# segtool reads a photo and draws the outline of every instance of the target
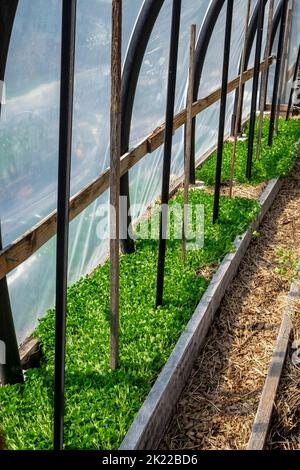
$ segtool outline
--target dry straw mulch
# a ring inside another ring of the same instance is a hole
[[[287,360],[285,366],[281,379],[279,390],[275,402],[275,407],[272,421],[266,448],[270,450],[300,450],[300,364],[295,365],[295,361]],[[295,340],[300,347],[300,303],[299,299],[300,291],[300,274],[298,271],[297,293],[297,297],[292,303],[292,318],[294,330],[292,336],[288,353],[288,359],[294,354],[298,360],[297,363],[299,363],[299,353],[292,347]]]
[[[241,264],[238,274],[225,296],[207,337],[206,343],[195,363],[189,382],[178,403],[176,413],[161,445],[161,449],[197,449],[201,450],[234,449],[246,449],[265,378],[275,344],[283,313],[283,309],[297,262],[300,257],[300,162],[298,162],[289,178],[284,181],[283,186],[272,208],[266,217],[261,227],[259,236],[253,240]],[[299,368],[292,365],[288,357],[277,401],[270,436],[269,448],[300,449],[300,382]],[[294,333],[296,337],[300,329],[300,313],[294,320]]]
[[[259,198],[266,186],[266,183],[260,183],[256,185],[245,185],[235,182],[233,189],[233,197],[242,197],[254,199],[259,199]],[[229,188],[229,183],[221,185],[221,196],[229,196],[230,186]],[[214,194],[214,187],[208,187],[204,190],[210,194]]]

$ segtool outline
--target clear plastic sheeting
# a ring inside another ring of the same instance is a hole
[[[130,146],[133,146],[165,120],[169,53],[172,0],[165,1],[154,28],[146,51],[138,83],[133,112]],[[137,206],[132,215],[137,218],[159,195],[161,190],[162,167],[163,163],[163,146],[147,156],[130,171],[130,187],[131,203]],[[185,107],[188,67],[188,59],[190,28],[191,23],[196,24],[198,34],[208,7],[208,1],[194,2],[190,0],[183,0],[179,43],[176,91],[175,112],[179,111]],[[181,175],[183,170],[183,145],[182,130],[178,130],[174,135],[171,174],[171,182]]]
[[[57,187],[61,27],[61,0],[19,0],[9,51],[6,73],[7,104],[3,106],[0,127],[0,215],[2,222],[3,243],[7,245],[45,217],[56,208]],[[78,0],[75,77],[71,193],[76,193],[109,166],[110,56],[111,43],[111,0]],[[130,143],[131,147],[164,121],[165,115],[172,0],[165,0],[149,40],[138,81],[131,126]],[[54,304],[56,239],[54,237],[24,263],[8,276],[12,306],[19,343],[31,333],[40,317]],[[98,238],[97,232],[108,225],[108,219],[99,210],[100,205],[108,203],[108,191],[79,215],[70,225],[69,284],[92,271],[108,254],[108,244]],[[161,188],[163,146],[143,159],[130,172],[130,195],[132,204],[140,204],[132,213],[136,218],[159,196]],[[211,1],[205,0],[182,0],[182,8],[175,113],[185,107],[187,85],[190,25],[196,23],[198,35]],[[226,8],[225,3],[213,32],[204,65],[199,91],[199,99],[221,85]],[[198,115],[196,130],[196,161],[217,143],[219,102]],[[229,79],[235,78],[238,72],[244,33],[245,0],[235,0],[234,6]],[[123,62],[138,15],[143,4],[143,0],[123,0]],[[183,128],[174,134],[171,176],[172,182],[183,174]],[[226,134],[230,129],[234,100],[234,92],[227,97]],[[246,88],[244,113],[249,113],[249,96]]]
[[[0,127],[0,179],[1,183],[0,213],[2,224],[3,244],[7,245],[45,217],[56,208],[57,189],[59,111],[61,28],[61,0],[19,0],[10,44],[5,77],[6,87],[6,105],[2,107]],[[102,172],[109,164],[110,57],[111,25],[111,0],[78,0],[77,17],[74,110],[71,193],[74,194]],[[34,328],[39,317],[54,305],[56,240],[52,239],[28,260],[11,273],[8,278],[12,307],[19,341],[23,340]],[[103,258],[106,248],[97,238],[96,229],[100,219],[95,216],[99,203],[107,201],[107,193],[75,219],[70,226],[69,282],[73,282],[94,268]],[[132,31],[142,4],[143,0],[127,0],[123,2],[125,14],[123,32],[123,58],[126,52]]]
[[[287,104],[292,84],[294,68],[300,43],[300,0],[291,0],[289,5],[292,5],[292,13],[291,24],[290,39],[288,45],[287,77],[286,75],[287,81],[283,89],[283,93],[281,99],[281,104]],[[274,77],[275,73],[276,63],[274,63],[270,68],[268,88],[268,102],[271,103],[272,101]],[[272,50],[273,55],[277,56],[278,40],[279,38],[280,22],[278,28],[275,38]],[[278,6],[279,1],[277,0],[276,3]]]
[[[283,96],[282,98],[284,102],[288,102],[291,89],[293,82],[294,69],[300,44],[300,0],[293,0],[293,7],[291,25],[290,42],[289,40],[288,51],[287,74],[287,86],[284,90]]]
[[[225,2],[214,29],[205,59],[198,97],[201,98],[205,96],[221,86],[223,57],[225,31],[226,17],[226,2]],[[216,103],[208,108],[196,118],[196,161],[201,160],[202,155],[209,151],[216,145],[218,136],[219,112],[220,104]],[[235,1],[233,20],[230,57],[229,80],[231,80],[238,75],[242,49],[244,42],[244,22],[240,20],[245,16],[245,4],[244,0]],[[225,135],[230,133],[235,93],[232,93],[227,96],[227,100],[225,124]],[[252,13],[255,5],[252,1]]]

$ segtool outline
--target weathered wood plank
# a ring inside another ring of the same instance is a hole
[[[56,234],[57,216],[57,212],[53,211],[52,213],[30,229],[12,243],[0,251],[0,280],[25,261]],[[110,169],[109,168],[87,185],[70,199],[70,222],[77,216],[100,196],[104,192],[109,188]],[[133,149],[121,157],[120,166],[120,173],[122,177],[128,171],[147,154],[152,152],[162,145],[164,140],[164,124],[158,128],[142,141]],[[220,99],[221,89],[217,89],[205,98],[199,100],[193,104],[193,117],[194,117]],[[174,131],[183,126],[186,122],[187,111],[184,109],[174,117]],[[240,77],[238,76],[228,84],[228,93],[234,91],[239,85]],[[253,77],[254,70],[253,68],[243,73],[243,84]],[[261,62],[261,69],[265,64]],[[268,60],[272,63],[272,57]]]
[[[39,366],[41,355],[41,349],[40,344],[38,338],[30,337],[20,346],[19,351],[22,369],[25,370]]]
[[[286,356],[292,326],[292,322],[290,316],[284,313],[283,319],[281,325],[276,344],[262,393],[252,430],[251,436],[248,445],[247,450],[263,450],[266,441],[271,419],[276,395]]]
[[[19,349],[19,353],[21,365],[22,370],[27,370],[33,368],[39,367],[42,352],[40,343],[38,339],[30,336],[20,345]],[[0,381],[0,387],[1,385],[1,379]]]
[[[283,104],[281,104],[279,108],[280,112],[285,113],[287,112],[287,105]],[[272,105],[268,103],[267,103],[265,107],[265,111],[268,112],[272,111],[271,110]]]

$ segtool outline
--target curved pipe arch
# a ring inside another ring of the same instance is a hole
[[[283,4],[283,0],[281,0],[277,7],[273,20],[272,32],[271,37],[271,45],[270,43],[271,51],[272,51],[274,44],[275,39],[280,23],[280,22],[282,15]],[[269,74],[269,69],[268,67],[267,76],[267,82],[268,84]],[[266,99],[267,101],[267,97],[266,95]]]
[[[202,76],[203,68],[209,44],[216,24],[224,4],[226,0],[213,0],[208,10],[199,35],[196,47],[195,55],[195,59],[194,88],[194,101],[196,101],[198,97],[198,93]]]
[[[129,150],[130,133],[133,109],[138,80],[143,60],[149,40],[158,16],[165,0],[145,0],[139,14],[128,48],[122,75],[121,100],[121,156]],[[128,234],[128,228],[131,223],[131,218],[129,214],[130,201],[129,196],[129,177],[128,172],[121,177],[120,184],[120,195],[127,197],[127,214],[121,214],[120,224],[121,226],[121,233]],[[121,240],[121,248],[123,253],[130,253],[134,252],[134,241],[128,237]]]
[[[127,52],[123,69],[122,77],[121,98],[121,112],[122,116],[121,135],[121,142],[122,154],[128,151],[129,145],[131,125],[134,101],[140,72],[143,60],[149,40],[158,16],[165,0],[145,0],[140,12],[130,41]]]
[[[241,71],[241,59],[239,63],[238,73],[245,72],[248,68],[249,62],[254,41],[257,30],[259,13],[260,2],[263,1],[265,7],[268,0],[258,0],[252,15],[251,20],[249,26],[247,42],[246,47],[245,62],[243,71]],[[231,133],[233,136],[235,124],[236,119],[237,107],[239,92],[236,88],[235,94],[234,105],[231,124]],[[240,133],[241,127],[242,117],[243,101],[244,97],[245,85],[242,86],[241,94],[242,98],[241,99],[241,111],[239,116],[239,120],[238,129]]]
[[[247,44],[246,57],[244,71],[248,69],[249,62],[252,49],[258,24],[259,3],[258,1],[253,13],[251,21],[249,28],[249,34]],[[274,42],[277,30],[279,25],[283,3],[283,0],[281,0],[276,10],[273,20],[273,24],[271,36],[271,49],[272,49]],[[232,122],[231,133],[233,134],[234,127],[236,116],[237,109],[238,95],[238,88],[235,93],[234,110],[232,117]],[[241,128],[242,118],[242,106],[241,111],[239,118],[239,132]],[[242,90],[242,104],[244,95],[245,85],[243,85]],[[266,6],[268,0],[263,0]],[[240,72],[241,62],[240,61],[239,70],[239,74]]]
[[[12,30],[17,8],[18,4],[18,0],[2,0],[0,3],[0,80],[4,80],[6,66],[9,46]]]
[[[199,91],[205,58],[212,35],[214,29],[225,1],[226,0],[214,0],[210,7],[205,20],[202,26],[196,49],[195,62],[194,91],[194,101],[197,100]],[[268,0],[259,0],[256,5],[252,15],[249,27],[249,34],[247,44],[245,66],[244,70],[247,70],[258,24],[260,2],[263,1],[265,6]],[[192,145],[191,162],[190,166],[191,170],[190,177],[190,181],[193,185],[195,181],[195,145],[196,123],[196,119],[193,120],[192,137]],[[281,16],[282,0],[274,16],[274,21],[272,33],[272,38],[271,45],[273,46],[274,41],[279,22]],[[235,102],[232,122],[235,121],[236,108],[238,95],[238,89],[235,95]],[[242,92],[244,94],[244,86]]]
[[[0,381],[2,385],[7,384],[23,383],[23,376],[18,347],[11,306],[8,286],[6,276],[0,282],[0,301],[1,309],[0,322],[1,338],[6,345],[6,352],[7,360],[5,365],[0,365]],[[18,0],[2,0],[0,3],[0,80],[4,81],[9,47],[12,30],[18,4]],[[1,220],[0,218],[0,249],[2,249]],[[1,101],[0,103],[0,116],[1,114]]]
[[[195,54],[195,63],[193,99],[195,101],[197,100],[203,69],[205,59],[208,48],[213,32],[221,11],[226,0],[213,0],[207,12],[203,23],[200,32],[197,42]],[[192,142],[191,149],[190,176],[190,183],[195,184],[195,145],[196,123],[196,118],[194,118],[192,124],[192,133],[191,138]],[[186,125],[185,130],[186,132]]]
[[[280,22],[282,14],[283,4],[283,0],[281,0],[277,7],[275,14],[274,14],[272,31],[271,38],[271,50],[272,50],[274,43],[276,35]]]
[[[243,71],[247,70],[249,63],[251,53],[257,30],[259,17],[260,3],[264,1],[264,8],[269,0],[258,0],[258,1],[253,12],[249,27],[248,39],[247,41],[246,54],[245,67]],[[239,72],[240,70],[241,63],[239,66]]]

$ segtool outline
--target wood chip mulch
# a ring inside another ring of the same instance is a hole
[[[300,162],[298,161],[290,176],[285,180],[278,196],[260,229],[259,236],[253,240],[240,266],[239,272],[225,296],[207,337],[207,341],[195,363],[190,379],[178,403],[176,413],[161,445],[162,449],[224,450],[229,449],[245,449],[247,445],[282,318],[283,308],[300,254]],[[300,366],[293,366],[288,356],[276,404],[276,408],[270,433],[268,448],[300,449]],[[300,326],[300,310],[294,321],[294,336],[299,338]]]
[[[266,186],[266,183],[259,183],[256,185],[245,185],[234,182],[233,193],[233,197],[241,197],[253,199],[259,199],[262,193]],[[229,196],[229,184],[223,184],[221,187],[221,196]],[[208,187],[204,188],[206,192],[211,193],[209,194],[214,194],[214,187]]]

